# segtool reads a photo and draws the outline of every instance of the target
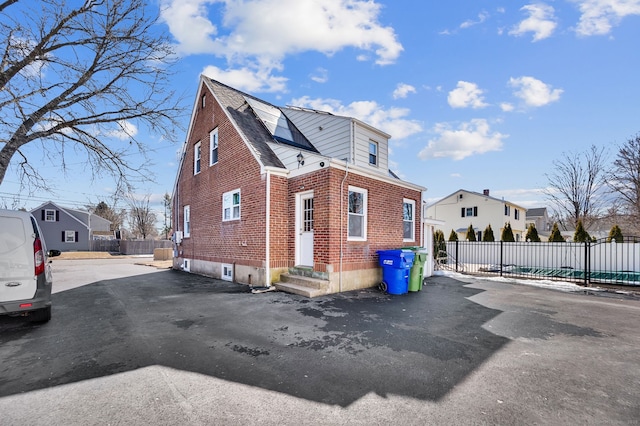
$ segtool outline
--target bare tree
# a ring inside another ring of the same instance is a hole
[[[604,148],[598,148],[593,145],[587,151],[577,154],[563,153],[560,159],[553,162],[554,172],[545,175],[548,180],[548,186],[544,192],[548,199],[553,205],[560,216],[565,218],[575,229],[580,219],[587,228],[600,213],[604,204],[606,193],[605,189],[606,185],[605,153]]]
[[[28,144],[38,141],[45,156],[56,162],[64,173],[72,169],[65,159],[70,153],[86,155],[86,166],[96,175],[106,172],[114,176],[118,184],[126,187],[136,179],[148,179],[149,173],[143,166],[129,163],[133,153],[146,153],[148,149],[143,142],[136,139],[134,128],[142,126],[171,142],[182,111],[174,92],[169,87],[173,52],[165,35],[154,26],[158,16],[148,16],[147,0],[87,0],[76,2],[61,0],[8,0],[0,3],[0,93],[0,185],[11,162],[15,162],[22,184],[34,188],[48,188],[23,148]]]
[[[172,199],[170,194],[166,193],[163,198],[164,216],[164,224],[162,230],[165,239],[169,239],[169,235],[172,231],[171,216],[172,218]]]
[[[111,222],[110,227],[110,231],[116,231],[121,229],[124,221],[127,215],[126,211],[123,209],[119,209],[114,206],[109,206],[105,201],[100,201],[97,205],[93,206],[89,205],[86,207],[95,214]]]
[[[625,144],[621,146],[613,163],[612,169],[608,176],[608,184],[612,191],[617,195],[621,205],[621,211],[629,219],[628,222],[635,225],[634,233],[640,231],[640,133],[633,138],[629,139]]]
[[[149,203],[150,195],[145,195],[144,197],[140,198],[130,194],[127,198],[127,202],[129,206],[129,216],[128,220],[131,233],[137,238],[145,239],[149,237],[153,237],[157,236],[157,231],[156,226],[157,216],[150,208]]]

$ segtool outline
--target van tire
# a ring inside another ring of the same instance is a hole
[[[44,323],[48,322],[51,318],[51,306],[48,306],[48,307],[34,311],[29,314],[29,320],[33,323]]]

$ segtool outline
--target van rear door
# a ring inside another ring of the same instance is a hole
[[[6,302],[34,298],[37,286],[37,280],[35,276],[34,253],[33,243],[35,238],[30,222],[26,221],[22,217],[0,216],[0,302]]]

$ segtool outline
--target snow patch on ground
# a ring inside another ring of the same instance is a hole
[[[504,277],[491,277],[473,277],[474,279],[478,279],[506,283],[510,283],[526,285],[566,292],[583,292],[586,290],[597,292],[598,291],[605,291],[604,289],[596,287],[584,287],[571,282],[547,280],[535,280],[519,279]],[[467,275],[450,271],[434,271],[434,275],[445,276],[460,280],[465,280],[471,278]]]

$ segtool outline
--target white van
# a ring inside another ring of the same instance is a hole
[[[60,255],[60,251],[54,250],[47,252],[46,246],[35,218],[29,212],[0,209],[0,315],[27,316],[32,322],[48,322],[51,317],[51,296],[52,282],[51,269],[48,258]]]

